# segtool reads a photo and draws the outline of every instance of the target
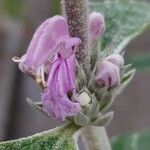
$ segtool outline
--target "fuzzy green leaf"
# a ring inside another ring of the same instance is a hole
[[[83,126],[88,125],[88,124],[90,121],[89,117],[84,114],[84,113],[81,112],[79,113],[75,116],[74,115],[74,120],[75,124],[80,125],[78,126]]]
[[[22,138],[17,140],[5,142],[0,143],[0,150],[75,150],[77,149],[77,145],[76,141],[73,136],[75,132],[80,128],[74,124],[69,124],[62,127],[59,127],[52,130],[47,131],[40,133],[34,135],[26,138]]]
[[[146,3],[142,2],[126,1],[109,1],[102,3],[91,3],[91,10],[100,12],[104,15],[106,22],[106,30],[101,42],[102,48],[102,50],[107,49],[113,49],[113,51],[120,53],[124,47],[136,36],[146,29],[149,29],[150,19],[150,5]]]
[[[121,84],[117,90],[116,95],[117,96],[122,92],[131,81],[133,78],[135,74],[136,70],[135,69],[131,69],[133,70],[130,70],[126,73],[124,75],[122,79]]]
[[[94,121],[93,125],[98,126],[102,126],[100,127],[108,125],[111,121],[113,118],[114,112],[110,112],[108,113],[107,113],[103,115],[100,114],[97,120],[95,121]]]
[[[150,148],[150,132],[144,132],[142,133],[128,134],[127,136],[127,134],[119,136],[118,137],[113,139],[112,142],[112,146],[113,150],[149,150]]]
[[[110,92],[110,91],[106,93],[103,99],[100,104],[101,106],[100,108],[101,112],[104,111],[108,110],[108,109],[112,104],[117,96],[123,91],[125,87],[129,84],[132,79],[134,75],[136,70],[134,69],[127,71],[124,75],[121,81],[121,82],[120,86],[115,89],[114,90]]]

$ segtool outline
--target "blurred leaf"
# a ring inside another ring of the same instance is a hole
[[[142,2],[126,1],[109,1],[102,3],[95,2],[91,3],[91,9],[95,11],[101,12],[104,16],[106,21],[106,28],[105,33],[102,39],[102,48],[103,50],[109,48],[113,49],[114,51],[119,52],[136,36],[142,32],[145,26],[148,29],[146,25],[146,24],[150,24],[150,5],[146,3]]]
[[[51,15],[56,15],[60,13],[60,1],[58,1],[52,0],[51,2],[50,11]]]
[[[125,134],[127,135],[122,135],[117,137],[112,140],[112,146],[113,150],[150,150],[150,132],[144,132],[144,133],[128,134],[130,135]]]
[[[12,141],[4,142],[0,143],[0,150],[76,150],[77,146],[76,140],[75,140],[73,136],[75,132],[80,128],[74,124],[69,124],[62,127],[59,127],[52,130],[47,131],[40,133],[34,135],[29,137],[16,140]]]
[[[150,54],[146,54],[142,55],[143,54],[139,55],[141,54],[137,55],[136,55],[128,60],[128,62],[133,64],[133,67],[137,69],[138,70],[150,70]]]
[[[21,5],[22,1],[20,0],[4,0],[4,6],[6,13],[9,13],[7,14],[13,17],[19,17],[21,13]]]

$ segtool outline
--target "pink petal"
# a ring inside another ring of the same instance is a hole
[[[93,42],[97,40],[101,37],[105,29],[105,23],[103,15],[97,12],[92,12],[89,16],[89,34],[91,42]]]
[[[119,54],[115,54],[115,53],[111,55],[110,55],[103,60],[106,60],[111,62],[120,68],[122,68],[124,64],[124,58]]]
[[[117,66],[112,63],[108,61],[104,61],[106,60],[102,61],[102,62],[99,67],[96,74],[96,78],[95,80],[98,86],[102,87],[105,86],[111,88],[109,87],[114,87],[118,86],[120,82],[120,78],[119,69]]]
[[[75,115],[80,111],[80,107],[79,103],[73,102],[68,98],[68,94],[69,92],[73,92],[74,89],[75,91],[75,69],[74,62],[75,54],[72,54],[71,56],[65,59],[62,58],[58,56],[56,56],[54,61],[51,67],[48,80],[48,87],[44,93],[41,98],[45,111],[53,118],[57,119],[58,120],[63,120],[67,117]]]
[[[59,86],[61,94],[64,94],[70,91],[72,91],[76,88],[75,83],[75,64],[74,62],[75,58],[74,60],[75,55],[73,54],[72,56],[66,59],[62,60],[60,67],[59,72],[58,80],[60,84],[60,88]]]
[[[42,100],[43,105],[44,109],[48,114],[50,116],[54,119],[64,121],[66,118],[67,117],[76,115],[80,110],[80,106],[79,103],[75,103],[71,102],[69,98],[65,94],[62,98],[62,96],[59,96],[59,94],[54,97],[48,92],[46,93],[44,93],[41,98]]]
[[[63,36],[68,36],[69,34],[67,22],[63,17],[59,16],[55,16],[47,20],[38,28],[34,36],[33,35],[33,40],[32,40],[26,55],[26,63],[35,67],[36,66],[38,66],[44,62],[48,57],[52,57],[54,54],[55,50],[55,46],[58,39]]]

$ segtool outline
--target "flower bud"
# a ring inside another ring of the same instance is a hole
[[[120,68],[122,68],[124,64],[124,58],[119,54],[115,54],[115,53],[105,58],[104,60],[108,61],[114,64]]]
[[[89,16],[89,34],[91,43],[98,40],[98,37],[99,39],[102,35],[105,29],[105,23],[103,15],[97,12],[92,12]]]
[[[89,104],[91,100],[90,96],[86,93],[88,92],[83,91],[85,92],[83,92],[78,96],[78,100],[81,106],[85,106]]]
[[[101,87],[105,87],[105,86],[109,88],[115,87],[119,85],[120,81],[119,67],[118,67],[114,64],[108,61],[104,60],[103,60],[98,69],[96,75],[96,77],[95,81],[97,85]]]

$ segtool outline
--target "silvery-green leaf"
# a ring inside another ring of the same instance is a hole
[[[150,5],[145,2],[135,1],[108,1],[103,3],[95,2],[91,3],[91,10],[100,12],[104,15],[106,22],[106,28],[105,33],[102,39],[101,40],[102,50],[107,49],[111,50],[112,49],[117,52],[119,52],[136,36],[144,31],[145,28],[149,30],[148,26],[150,23]]]
[[[80,89],[82,89],[85,85],[86,87],[87,82],[87,78],[82,65],[78,63],[77,64],[77,84],[79,88]]]
[[[98,61],[101,60],[101,52],[103,52],[99,49],[101,48],[100,44],[101,46],[100,41],[98,41],[98,42],[91,50],[91,69],[94,69],[95,66]]]
[[[88,85],[89,86],[87,86],[90,91],[93,92],[94,92],[95,88],[95,69],[91,74],[90,81],[89,79]]]
[[[98,119],[95,121],[94,121],[93,125],[98,126],[105,126],[109,124],[113,117],[114,112],[110,112],[103,115],[100,115]]]
[[[77,140],[74,135],[75,133],[79,128],[80,127],[72,123],[61,127],[56,128],[51,130],[36,134],[35,135],[24,138],[19,139],[0,143],[0,150],[78,150],[77,144]]]
[[[117,90],[116,95],[116,96],[119,95],[130,82],[133,78],[135,74],[136,70],[134,69],[131,70],[127,73],[126,73],[122,79],[121,84]]]
[[[111,106],[114,101],[115,97],[115,90],[114,90],[107,92],[103,98],[101,99],[100,104],[100,112],[104,112],[105,111]]]
[[[129,70],[126,74],[125,73],[122,79],[121,84],[125,83],[126,82],[130,79],[130,81],[133,77],[136,71],[136,69],[131,69],[133,70]]]
[[[92,96],[92,102],[90,110],[91,108],[90,113],[89,115],[91,119],[92,119],[96,118],[99,112],[99,108],[100,108],[99,102],[98,102],[96,97],[94,93]]]
[[[80,93],[85,92],[91,97],[92,96],[90,91],[89,90],[85,85],[79,92]]]
[[[97,85],[95,92],[96,98],[97,96],[98,101],[100,101],[100,102],[104,100],[108,94],[108,87],[104,87],[102,88],[98,86]],[[110,90],[110,92],[111,92],[111,91]]]
[[[131,70],[132,64],[127,64],[129,65],[125,65],[122,69],[121,67],[121,80],[123,78],[124,74],[126,74],[129,70],[130,68]]]
[[[87,125],[90,121],[89,117],[84,114],[85,113],[80,112],[75,116],[74,117],[74,121],[76,125],[82,126]]]

